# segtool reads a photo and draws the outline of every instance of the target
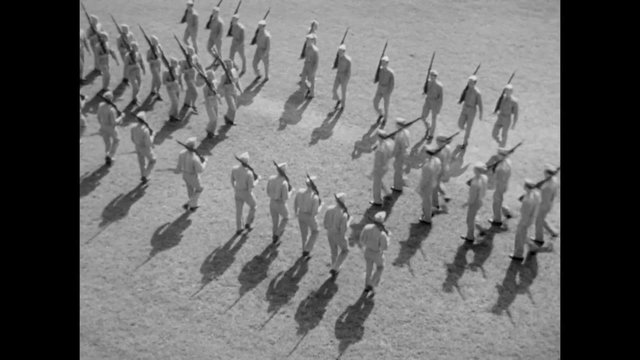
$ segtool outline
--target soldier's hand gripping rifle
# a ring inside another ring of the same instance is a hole
[[[497,113],[500,107],[502,102],[505,95],[506,89],[503,89],[501,94],[497,102],[493,114]],[[512,80],[515,75],[515,70],[510,77],[507,84],[510,84]]]
[[[533,187],[535,189],[540,189],[546,182],[550,180],[560,171],[560,167],[559,167],[554,171],[552,172],[546,177],[542,180],[536,183]],[[522,201],[525,195],[521,195],[518,199],[520,201]]]
[[[235,159],[239,161],[243,167],[244,167],[251,171],[253,175],[254,181],[257,180],[258,180],[259,176],[251,166],[234,155]]]
[[[461,94],[458,104],[460,104],[465,100],[466,94],[468,90],[469,84],[468,86],[468,82]],[[481,63],[477,66],[477,67],[473,73],[473,75],[476,75],[479,70]]]
[[[187,149],[188,151],[193,153],[196,154],[201,162],[205,162],[205,158],[194,148],[192,148],[181,142],[177,140],[175,141]]]
[[[334,194],[334,196],[336,200],[337,203],[347,216],[349,220],[350,216],[351,217],[345,204],[338,198],[336,194]]]
[[[421,117],[419,117],[415,119],[406,124],[402,125],[401,126],[400,128],[386,135],[382,136],[381,137],[381,138],[386,140],[386,139],[394,137],[397,134],[403,130],[409,127],[421,119]]]
[[[205,29],[210,29],[212,20],[213,20],[213,12],[210,16],[208,21],[205,26]],[[216,6],[217,7],[219,7],[223,1],[224,0],[220,0]]]
[[[83,3],[81,3],[81,6],[85,14],[91,28],[93,32],[96,36],[97,37],[102,49],[105,54],[108,52],[106,46],[99,33],[96,27],[91,21],[91,19]]]
[[[425,82],[423,88],[423,94],[427,94],[428,89],[429,77],[431,72],[432,66],[435,56],[435,51],[434,51],[431,58],[430,63],[427,74]]]
[[[375,74],[374,80],[374,84],[378,82],[379,80],[379,75],[382,59],[384,57],[388,43],[388,41],[386,41],[381,55],[379,60]]]
[[[318,196],[319,200],[319,204],[322,204],[322,200],[320,196],[319,191],[317,187],[311,178],[307,172],[306,177],[314,193]]]
[[[227,37],[232,37],[232,24],[230,21],[229,29],[227,35]],[[235,16],[238,12],[242,2],[242,0],[240,0],[234,12],[234,14]]]
[[[332,69],[336,69],[338,66],[339,54],[339,50],[336,54],[333,65]],[[347,27],[347,28],[340,43],[340,45],[343,45],[344,43],[349,30],[349,27]]]
[[[231,83],[233,83],[240,93],[242,93],[242,90],[238,84],[234,79],[230,71],[225,64],[220,56],[215,49],[216,48],[212,48],[212,51],[217,61],[220,63],[227,78]]]
[[[255,31],[255,33],[253,39],[251,41],[250,45],[255,45],[257,42],[257,37],[259,29],[257,28]],[[265,14],[263,18],[263,20],[266,20],[270,12],[270,7]]]
[[[145,39],[150,47],[151,50],[154,57],[154,61],[158,59],[158,55],[155,48],[152,43],[150,39],[147,35],[143,28],[142,28],[140,24],[139,27]]]
[[[273,163],[275,166],[279,175],[283,177],[286,181],[288,186],[288,191],[292,191],[292,187],[289,179],[287,175],[283,169],[282,170],[274,160]]]
[[[193,68],[194,66],[192,62],[191,56],[187,53],[185,49],[182,45],[180,41],[174,33],[174,37],[178,43],[181,50],[181,51],[185,57],[186,60],[189,67],[189,68]]]

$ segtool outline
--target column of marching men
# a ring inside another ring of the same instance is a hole
[[[445,185],[449,180],[451,162],[464,155],[476,113],[483,118],[483,105],[481,93],[477,86],[479,65],[471,76],[458,101],[462,106],[457,126],[464,132],[463,143],[454,149],[449,145],[458,133],[448,136],[436,136],[436,123],[443,104],[443,85],[433,67],[434,51],[423,90],[426,96],[421,116],[412,121],[396,118],[396,131],[385,131],[395,76],[390,66],[386,43],[373,80],[377,85],[373,101],[378,126],[372,174],[372,207],[383,206],[382,190],[386,188],[382,182],[392,159],[394,173],[392,191],[401,193],[405,185],[402,173],[410,146],[408,127],[420,120],[424,122],[426,144],[421,147],[426,157],[421,169],[421,177],[416,190],[422,200],[422,213],[418,221],[430,226],[435,212],[447,213],[450,200]],[[227,34],[231,39],[229,58],[221,58],[224,23],[219,15],[221,0],[213,10],[205,26],[210,31],[206,50],[213,58],[212,64],[204,68],[198,56],[197,40],[199,16],[189,0],[181,23],[186,23],[183,39],[186,48],[177,40],[185,59],[167,58],[156,36],[149,36],[140,28],[149,47],[145,57],[152,76],[150,99],[161,102],[160,88],[163,83],[170,101],[169,122],[181,122],[178,109],[180,94],[186,88],[182,110],[197,113],[195,102],[198,96],[197,87],[201,87],[209,120],[206,128],[207,138],[214,138],[216,134],[219,105],[223,96],[228,107],[224,119],[227,126],[235,123],[237,91],[242,92],[239,80],[246,72],[245,41],[245,27],[239,21],[240,1],[235,9]],[[468,198],[463,206],[467,208],[467,233],[460,237],[466,242],[483,241],[476,238],[476,216],[483,204],[487,190],[493,190],[491,227],[506,228],[506,220],[514,216],[503,203],[511,175],[511,155],[521,143],[510,149],[506,148],[508,130],[514,128],[519,115],[518,100],[513,95],[512,80],[514,73],[504,88],[495,108],[497,119],[491,134],[499,146],[495,154],[485,163],[479,162],[473,165],[474,177],[467,182],[469,189]],[[319,234],[318,216],[324,205],[315,182],[316,177],[306,174],[306,189],[294,191],[287,175],[287,163],[274,163],[277,173],[269,177],[266,188],[272,220],[272,243],[278,246],[291,216],[287,201],[294,195],[293,211],[299,222],[302,244],[302,257],[308,261]],[[96,113],[105,145],[105,163],[112,166],[120,139],[118,128],[125,115],[113,102],[113,94],[110,89],[109,56],[119,65],[118,57],[109,44],[109,36],[95,15],[89,15],[83,7],[90,25],[86,32],[80,31],[80,81],[83,85],[84,51],[93,51],[94,71],[102,76],[102,88],[97,95],[103,100]],[[551,247],[552,241],[545,245],[543,228],[554,238],[559,234],[546,220],[559,190],[558,168],[546,164],[541,182],[525,179],[513,253],[509,256],[516,261],[524,261],[526,245],[531,256],[541,249]],[[388,247],[391,234],[385,227],[386,212],[378,211],[361,232],[358,244],[363,249],[366,262],[365,293],[373,295],[384,268],[384,252]],[[235,193],[237,234],[252,230],[257,204],[253,191],[260,178],[250,164],[250,155],[246,152],[234,157],[241,163],[231,170],[231,184]],[[328,206],[323,219],[331,251],[331,278],[335,280],[348,253],[347,230],[353,218],[346,205],[347,197],[345,193],[334,194],[335,204]],[[131,108],[140,105],[138,98],[142,77],[146,69],[138,44],[128,26],[119,23],[112,17],[119,34],[116,43],[123,66],[122,86],[132,86]],[[180,152],[176,170],[183,174],[189,200],[183,205],[184,211],[194,212],[198,207],[198,200],[203,191],[200,178],[208,161],[196,151],[196,137],[189,137],[182,145],[186,148]],[[143,111],[130,111],[138,122],[130,131],[138,158],[142,183],[147,184],[156,160],[153,148],[153,132]],[[315,97],[315,79],[319,58],[316,44],[318,24],[314,19],[306,36],[300,57],[304,62],[299,85],[306,87],[305,100]],[[347,87],[351,73],[351,58],[346,52],[347,28],[337,52],[333,67],[336,71],[332,92],[336,111],[343,111],[346,105]],[[256,77],[252,83],[269,81],[269,57],[271,36],[266,29],[266,21],[270,8],[259,23],[251,43],[256,46],[252,66]],[[81,137],[86,124],[86,117],[80,112]],[[234,60],[237,52],[242,62],[239,73]],[[215,72],[220,66],[223,70],[217,85]],[[534,238],[528,238],[528,230],[535,223]],[[243,208],[246,203],[249,211],[243,222]],[[264,63],[264,78],[258,68],[260,62]],[[85,96],[80,94],[80,109],[84,106]],[[163,62],[166,70],[161,74]],[[431,113],[431,123],[426,122]],[[382,99],[383,111],[379,106]]]

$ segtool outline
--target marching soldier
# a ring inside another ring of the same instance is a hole
[[[501,102],[500,107],[498,110],[498,117],[494,125],[492,132],[492,136],[497,143],[502,147],[506,146],[509,127],[514,130],[518,117],[518,99],[512,96],[513,91],[513,87],[511,84],[507,84],[504,89],[505,91],[505,95]],[[501,137],[497,136],[501,130]],[[511,123],[513,118],[513,125]]]
[[[534,188],[535,184],[533,181],[526,179],[524,183],[524,188],[526,192],[522,201],[520,212],[520,219],[517,227],[515,239],[514,251],[509,257],[514,260],[519,261],[523,261],[524,250],[525,242],[527,238],[527,234],[529,227],[533,224],[534,218],[540,204],[540,194],[538,190]]]
[[[210,32],[207,44],[207,51],[214,57],[212,49],[215,45],[218,54],[222,54],[221,46],[224,26],[224,22],[219,15],[219,7],[217,6],[213,8],[211,21],[210,26]],[[217,65],[215,59],[213,63]],[[218,67],[214,66],[214,70]]]
[[[394,184],[391,190],[398,192],[402,192],[404,187],[403,172],[404,163],[405,159],[408,155],[410,146],[409,133],[408,129],[403,128],[407,123],[405,119],[401,118],[396,118],[396,124],[398,128],[402,130],[395,135],[394,148]]]
[[[319,50],[315,44],[316,42],[316,34],[308,34],[306,38],[306,44],[304,61],[304,65],[302,73],[302,84],[307,87],[307,91],[305,94],[305,99],[312,99],[315,95],[315,79],[319,61]],[[309,82],[307,85],[307,81]]]
[[[138,43],[133,41],[130,45],[132,50],[126,56],[125,66],[128,70],[127,74],[127,78],[130,79],[132,86],[132,99],[130,103],[136,106],[140,104],[137,96],[139,92],[141,83],[141,72],[146,75],[146,69],[143,61],[142,56],[138,50]]]
[[[339,193],[335,195],[336,199],[336,204],[328,207],[324,219],[324,227],[327,231],[327,235],[331,253],[331,268],[330,273],[332,278],[335,279],[339,272],[342,264],[345,260],[349,252],[347,240],[345,235],[351,219],[346,209],[341,206],[344,205],[346,195],[343,193]],[[341,252],[338,254],[338,249]]]
[[[182,173],[186,185],[189,201],[182,206],[187,211],[195,212],[198,207],[198,199],[203,191],[200,180],[200,175],[206,166],[206,158],[202,162],[195,152],[196,142],[196,137],[190,137],[185,144],[188,149],[185,149],[180,152],[177,165],[177,170]]]
[[[195,55],[193,47],[189,46],[187,48],[187,53],[191,60],[191,65],[185,60],[182,61],[182,72],[187,88],[185,93],[185,97],[184,101],[183,108],[190,108],[195,115],[199,114],[195,105],[198,95],[195,83],[196,71],[195,66],[201,67],[199,63],[197,55]]]
[[[492,157],[489,162],[494,164],[496,160],[500,162],[492,173],[491,172],[489,179],[489,188],[495,186],[495,190],[493,196],[493,219],[489,221],[493,226],[500,227],[503,225],[502,218],[503,213],[507,219],[512,217],[508,208],[503,205],[504,195],[508,189],[508,185],[511,174],[511,162],[507,156],[509,150],[501,147],[497,151],[497,156]]]
[[[311,183],[309,179],[306,179],[306,189],[300,189],[296,195],[294,201],[294,213],[298,218],[301,233],[302,247],[302,255],[306,260],[310,260],[310,254],[316,242],[319,233],[317,219],[317,215],[321,208],[319,196],[313,191]],[[315,181],[317,177],[315,176],[310,176],[311,181]],[[310,236],[309,234],[309,230],[311,230]]]
[[[134,40],[133,35],[129,30],[129,26],[125,24],[121,24],[120,27],[123,33],[119,35],[116,41],[116,46],[121,58],[124,65],[123,68],[123,78],[121,82],[126,85],[130,84],[129,83],[129,76],[128,78],[129,70],[129,63],[127,58],[129,51],[127,45],[131,45]]]
[[[90,51],[89,44],[89,43],[85,35],[85,33],[81,28],[80,30],[80,83],[81,85],[84,81],[83,72],[84,68],[85,50]]]
[[[442,165],[439,157],[435,156],[435,150],[426,149],[427,156],[424,164],[422,168],[421,178],[418,189],[417,189],[422,199],[422,215],[419,221],[425,224],[431,225],[432,221],[432,206],[434,202],[433,197],[437,197],[438,188],[437,185],[438,181],[436,180],[440,177],[442,170]]]
[[[270,48],[271,34],[266,29],[266,20],[260,20],[258,24],[258,32],[256,38],[256,49],[254,54],[253,63],[252,63],[254,71],[256,75],[256,80],[260,80],[261,76],[258,66],[259,62],[262,61],[265,71],[265,76],[264,80],[265,82],[269,80],[269,58]]]
[[[139,112],[137,115],[138,124],[131,129],[131,139],[135,147],[141,174],[141,180],[142,184],[147,184],[149,176],[156,162],[156,157],[153,151],[153,137],[149,128],[141,120],[146,121],[146,116],[145,112]]]
[[[273,244],[278,242],[285,231],[288,221],[289,213],[287,205],[287,201],[290,195],[288,188],[289,185],[286,179],[278,173],[278,175],[274,175],[269,178],[266,189],[267,193],[270,198],[270,212],[272,219]],[[287,168],[287,163],[281,163],[276,166],[284,172]]]
[[[426,130],[425,135],[426,142],[431,142],[435,135],[437,117],[442,107],[443,101],[443,84],[437,79],[438,73],[435,69],[430,71],[430,79],[428,89],[422,111],[422,120],[424,121]],[[431,112],[432,121],[430,126],[428,125],[426,120],[429,114]]]
[[[373,201],[370,201],[370,204],[376,206],[382,206],[382,202],[381,191],[383,187],[382,179],[388,170],[389,165],[389,161],[393,155],[393,151],[394,145],[392,139],[383,139],[383,136],[388,135],[384,130],[378,129],[377,132],[379,140],[378,144],[376,146],[374,157],[374,165],[372,173],[373,181],[372,191],[373,195]]]
[[[98,60],[99,57],[97,49],[100,45],[99,40],[99,35],[102,31],[102,26],[99,22],[99,18],[94,15],[90,15],[90,20],[93,25],[98,32],[94,32],[93,27],[90,25],[86,32],[86,35],[89,41],[90,47],[92,51],[94,58],[94,71],[100,72],[100,68]]]
[[[388,115],[390,97],[394,89],[395,79],[394,71],[388,67],[389,59],[388,55],[381,58],[381,65],[379,73],[379,79],[376,92],[373,101],[374,110],[378,113],[379,116],[376,122],[377,125],[382,120],[380,127],[382,129],[385,127]],[[384,113],[380,110],[379,106],[380,100],[384,100]]]
[[[105,102],[103,102],[99,107],[97,113],[97,118],[100,125],[99,133],[103,139],[105,146],[105,164],[110,167],[115,159],[115,154],[120,141],[117,125],[121,124],[124,116],[124,114],[117,116],[116,110],[112,106]],[[109,101],[113,101],[113,95],[110,91],[106,91],[102,96]]]
[[[481,162],[478,162],[473,166],[474,176],[469,183],[469,196],[467,201],[463,206],[468,206],[466,219],[467,227],[467,232],[466,236],[461,236],[462,239],[468,242],[472,242],[476,239],[474,235],[475,229],[475,219],[479,209],[483,206],[483,201],[487,188],[487,176],[484,174],[487,169],[485,164]],[[470,86],[469,91],[472,90]]]
[[[161,81],[161,74],[160,76],[162,65],[161,67],[160,51],[161,51],[158,40],[157,36],[151,36],[150,39],[153,48],[148,49],[146,58],[152,75],[151,91],[150,95],[159,101],[163,100],[160,95]],[[157,55],[154,57],[154,50]]]
[[[333,100],[337,100],[336,109],[343,110],[345,106],[346,102],[346,98],[347,86],[350,79],[351,71],[351,66],[352,62],[350,56],[346,55],[346,44],[341,44],[338,48],[338,64],[335,78],[333,86]],[[342,98],[338,97],[337,90],[339,86],[341,88],[341,92]]]
[[[202,90],[205,101],[205,107],[209,120],[206,129],[208,139],[214,138],[217,127],[218,111],[218,103],[221,103],[220,97],[218,96],[217,92],[212,91],[203,79],[199,75],[196,81],[196,86],[202,86]],[[207,70],[205,75],[210,83],[215,87],[215,75],[213,71]]]
[[[180,91],[183,87],[181,77],[178,73],[178,61],[174,57],[169,60],[171,68],[166,70],[163,75],[163,81],[165,85],[171,104],[169,111],[169,122],[179,122],[180,120],[178,117],[178,110]],[[172,79],[171,71],[173,74],[174,78]]]
[[[559,183],[557,177],[554,175],[551,179],[544,183],[540,189],[541,195],[541,200],[535,223],[535,238],[534,242],[539,246],[544,245],[544,240],[543,229],[547,229],[553,238],[558,237],[558,231],[552,227],[546,219],[546,217],[552,209],[554,201],[559,191]],[[546,165],[544,172],[545,177],[551,176],[556,170],[552,165]]]
[[[435,210],[442,210],[446,212],[447,210],[445,204],[441,209],[439,202],[439,195],[442,195],[446,204],[451,200],[447,195],[446,188],[444,184],[448,182],[450,177],[449,171],[452,155],[452,150],[449,144],[448,138],[445,136],[439,136],[435,138],[438,148],[443,148],[435,155],[440,159],[441,169],[437,178],[437,183],[436,187],[437,191],[433,195],[433,206]]]
[[[249,156],[248,152],[244,152],[237,157],[242,164],[234,166],[231,175],[231,183],[235,193],[236,213],[236,234],[240,234],[245,229],[250,230],[255,217],[256,207],[256,201],[252,190],[259,180],[254,178],[254,173],[244,164],[248,165],[249,161]],[[242,224],[242,219],[243,207],[245,203],[250,207],[246,219],[244,228]]]
[[[482,102],[481,93],[476,86],[477,82],[477,77],[473,75],[468,78],[468,89],[465,95],[462,109],[458,121],[458,125],[461,130],[465,130],[464,142],[461,147],[464,151],[468,143],[476,112],[476,107],[479,112],[479,120],[482,121],[483,107]]]
[[[246,65],[245,46],[244,48],[245,40],[245,30],[244,25],[239,22],[239,14],[233,14],[230,26],[232,39],[229,58],[234,61],[235,56],[236,52],[239,54],[242,61],[242,69],[238,77],[242,77],[246,71]]]
[[[378,286],[384,269],[384,252],[388,247],[390,235],[381,229],[384,227],[383,223],[386,217],[386,212],[382,211],[375,214],[374,219],[374,223],[365,225],[360,235],[360,244],[365,248],[364,255],[366,264],[365,285],[364,294],[370,292],[375,295],[374,288]],[[376,271],[372,274],[374,263],[376,266]]]
[[[193,7],[194,3],[193,0],[187,0],[187,8],[185,13],[186,17],[186,26],[183,38],[183,42],[188,45],[190,45],[194,48],[196,53],[198,52],[197,40],[198,28],[198,22],[199,16],[197,12]],[[191,38],[192,42],[189,41]]]
[[[223,74],[218,86],[219,93],[224,97],[227,104],[227,112],[224,117],[226,125],[234,125],[236,110],[237,94],[235,84],[238,78],[237,71],[231,59],[225,59],[224,62],[226,67],[229,71],[230,79],[226,73]]]
[[[98,67],[101,73],[102,79],[102,92],[105,92],[109,90],[110,78],[109,55],[113,58],[118,66],[120,65],[115,53],[111,48],[108,43],[109,35],[105,32],[100,32],[99,37],[103,40],[105,47],[104,51],[99,43],[96,48],[96,52],[98,56]]]
[[[317,36],[316,33],[319,25],[318,21],[314,19],[311,23],[309,30],[307,34],[308,35],[312,34]],[[307,44],[307,40],[305,36],[305,42],[303,46],[303,50],[301,54],[300,59],[304,59],[306,51]],[[304,69],[305,65],[303,65],[303,69],[299,75],[301,79],[300,82],[301,84],[304,80]]]

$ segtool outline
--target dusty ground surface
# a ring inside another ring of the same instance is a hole
[[[347,359],[551,359],[560,357],[560,240],[555,241],[555,252],[541,254],[523,266],[513,266],[507,256],[512,250],[517,219],[509,220],[509,231],[489,235],[488,245],[463,246],[459,237],[465,230],[464,204],[471,169],[451,180],[449,189],[453,197],[449,213],[436,216],[431,230],[417,225],[421,202],[414,190],[420,172],[413,168],[403,195],[388,200],[384,208],[392,210],[386,225],[393,234],[380,287],[373,301],[358,300],[363,287],[364,261],[360,249],[353,247],[335,284],[326,281],[329,268],[329,248],[323,230],[307,267],[295,262],[301,252],[297,221],[293,218],[278,249],[270,249],[271,226],[264,180],[259,183],[255,192],[259,205],[254,230],[246,236],[234,237],[234,201],[228,178],[236,153],[250,151],[255,169],[263,178],[275,173],[270,160],[286,161],[294,187],[304,186],[305,171],[319,175],[317,183],[328,204],[332,193],[346,191],[356,236],[369,205],[371,181],[366,177],[372,166],[370,126],[375,118],[371,103],[374,93],[373,72],[385,39],[389,39],[388,55],[396,75],[396,89],[391,99],[391,117],[416,118],[422,106],[421,88],[431,52],[437,51],[435,66],[445,87],[445,101],[438,126],[441,134],[455,133],[459,106],[455,103],[470,73],[480,61],[479,85],[485,98],[485,122],[476,121],[464,164],[487,160],[496,147],[489,134],[495,117],[489,115],[508,76],[516,69],[515,94],[520,100],[521,120],[508,139],[510,147],[523,139],[526,143],[512,156],[513,176],[505,202],[517,213],[523,178],[541,179],[544,162],[560,163],[560,48],[559,1],[414,1],[397,4],[386,1],[271,1],[245,2],[240,12],[249,39],[267,7],[272,6],[268,27],[272,35],[271,81],[244,96],[237,117],[238,126],[229,129],[223,140],[201,142],[200,149],[209,156],[209,164],[202,177],[205,188],[198,211],[188,216],[181,209],[187,194],[181,177],[172,173],[180,148],[173,139],[204,138],[207,118],[199,96],[200,115],[190,117],[184,126],[164,126],[169,101],[155,103],[147,118],[158,133],[156,141],[157,166],[148,187],[138,188],[139,172],[129,133],[131,121],[121,128],[122,140],[114,167],[102,169],[104,155],[94,111],[88,107],[88,128],[80,143],[80,353],[82,359],[310,359],[342,358]],[[90,12],[96,13],[114,39],[116,32],[108,14],[131,26],[143,51],[148,48],[136,24],[141,23],[150,34],[156,34],[171,56],[181,55],[171,34],[182,35],[183,2],[164,0],[112,1],[84,1]],[[311,19],[319,19],[320,64],[316,98],[305,104],[296,83],[302,63],[296,59]],[[326,116],[333,106],[330,92],[334,73],[329,69],[346,25],[352,28],[346,44],[354,63],[347,108],[338,119]],[[202,20],[198,43],[203,50],[208,34],[203,28],[212,5],[196,2]],[[236,2],[224,1],[221,12],[227,26]],[[91,98],[100,88],[100,77],[80,90]],[[477,219],[485,223],[490,214],[490,191]],[[423,135],[423,124],[411,128],[412,146]],[[548,217],[558,227],[561,207],[557,204]],[[130,87],[116,103],[123,108],[130,100]],[[123,68],[115,66],[111,88],[119,82]],[[151,77],[145,77],[141,95],[148,95]],[[242,87],[254,78],[250,65]],[[225,37],[222,48],[226,56],[230,42]],[[82,29],[88,27],[84,15],[79,12]],[[92,55],[88,55],[86,71],[92,69]],[[254,47],[246,47],[250,62]],[[385,183],[390,184],[392,173],[386,174]],[[210,57],[201,51],[207,65]]]

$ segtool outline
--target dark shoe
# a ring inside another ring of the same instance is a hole
[[[341,101],[339,100],[338,99],[334,108],[335,110],[336,108],[336,110],[340,108]]]
[[[185,203],[185,205],[184,203],[182,207],[184,210],[188,210],[188,203]]]
[[[148,183],[149,180],[145,177],[143,177],[145,176],[141,177],[141,183],[144,184]]]
[[[382,203],[376,203],[372,201],[369,201],[370,204],[374,206],[382,206]]]
[[[559,233],[551,233],[551,238],[557,238],[559,237]]]
[[[207,135],[206,138],[211,139],[212,139],[216,136],[215,135],[213,132],[207,131]]]
[[[229,125],[235,125],[234,121],[233,121],[225,115],[224,118],[226,124]]]
[[[130,105],[137,106],[139,104],[137,99],[132,99],[130,103],[128,104]]]
[[[533,240],[533,244],[534,242],[537,246],[542,247],[544,245],[544,241],[542,240]]]
[[[244,230],[245,229],[240,229],[236,231],[235,234],[236,235],[240,235]]]
[[[198,115],[198,111],[196,107],[194,106],[191,107],[193,113],[197,115]]]
[[[434,137],[431,135],[429,135],[426,139],[428,143],[431,143]]]
[[[178,118],[174,116],[170,116],[169,121],[169,122],[173,122],[173,123],[182,121]]]
[[[242,70],[239,74],[238,76],[239,78],[243,76],[246,72],[246,70]]]
[[[158,101],[163,101],[163,100],[159,93],[156,93],[155,96],[155,100]]]
[[[460,238],[464,240],[466,242],[474,242],[475,240],[474,238],[470,239],[465,236],[460,236]]]
[[[493,226],[497,227],[501,227],[503,224],[504,223],[500,222],[489,219],[488,222]]]
[[[433,223],[430,221],[428,221],[424,219],[421,217],[419,220],[419,222],[427,225],[431,225]]]
[[[505,218],[509,219],[513,218],[513,215],[510,213],[506,213],[504,214]]]
[[[467,143],[463,143],[460,147],[461,150],[465,150],[468,144]]]
[[[311,257],[308,251],[303,251],[302,253],[302,257],[306,260],[304,261],[308,261]]]
[[[508,256],[510,257],[508,258],[510,258],[515,261],[520,261],[520,262],[524,260],[524,258],[523,257],[519,257],[515,256],[512,254]]]
[[[111,157],[107,156],[105,158],[105,162],[107,166],[111,166],[112,165],[114,160]]]
[[[253,227],[252,224],[245,224],[245,227],[244,228],[250,231],[254,228]]]
[[[396,187],[391,187],[391,190],[395,192],[399,192],[402,193],[403,191],[402,189],[394,188]]]
[[[384,129],[384,128],[386,125],[386,120],[383,119],[383,120],[380,126],[380,129]]]
[[[127,86],[129,85],[129,80],[125,78],[123,78],[122,83]]]
[[[376,125],[383,119],[383,115],[379,115],[379,116],[376,121]]]
[[[189,211],[192,212],[194,212],[200,207],[198,206],[194,207],[189,207]]]
[[[445,203],[447,203],[451,201],[451,198],[449,197],[444,197],[443,200],[444,198]]]
[[[279,239],[279,236],[277,235],[273,235],[273,238],[272,243],[274,244],[278,243]]]
[[[330,272],[330,276],[332,280],[335,280],[337,277],[338,273],[339,272],[333,269],[331,269]]]

